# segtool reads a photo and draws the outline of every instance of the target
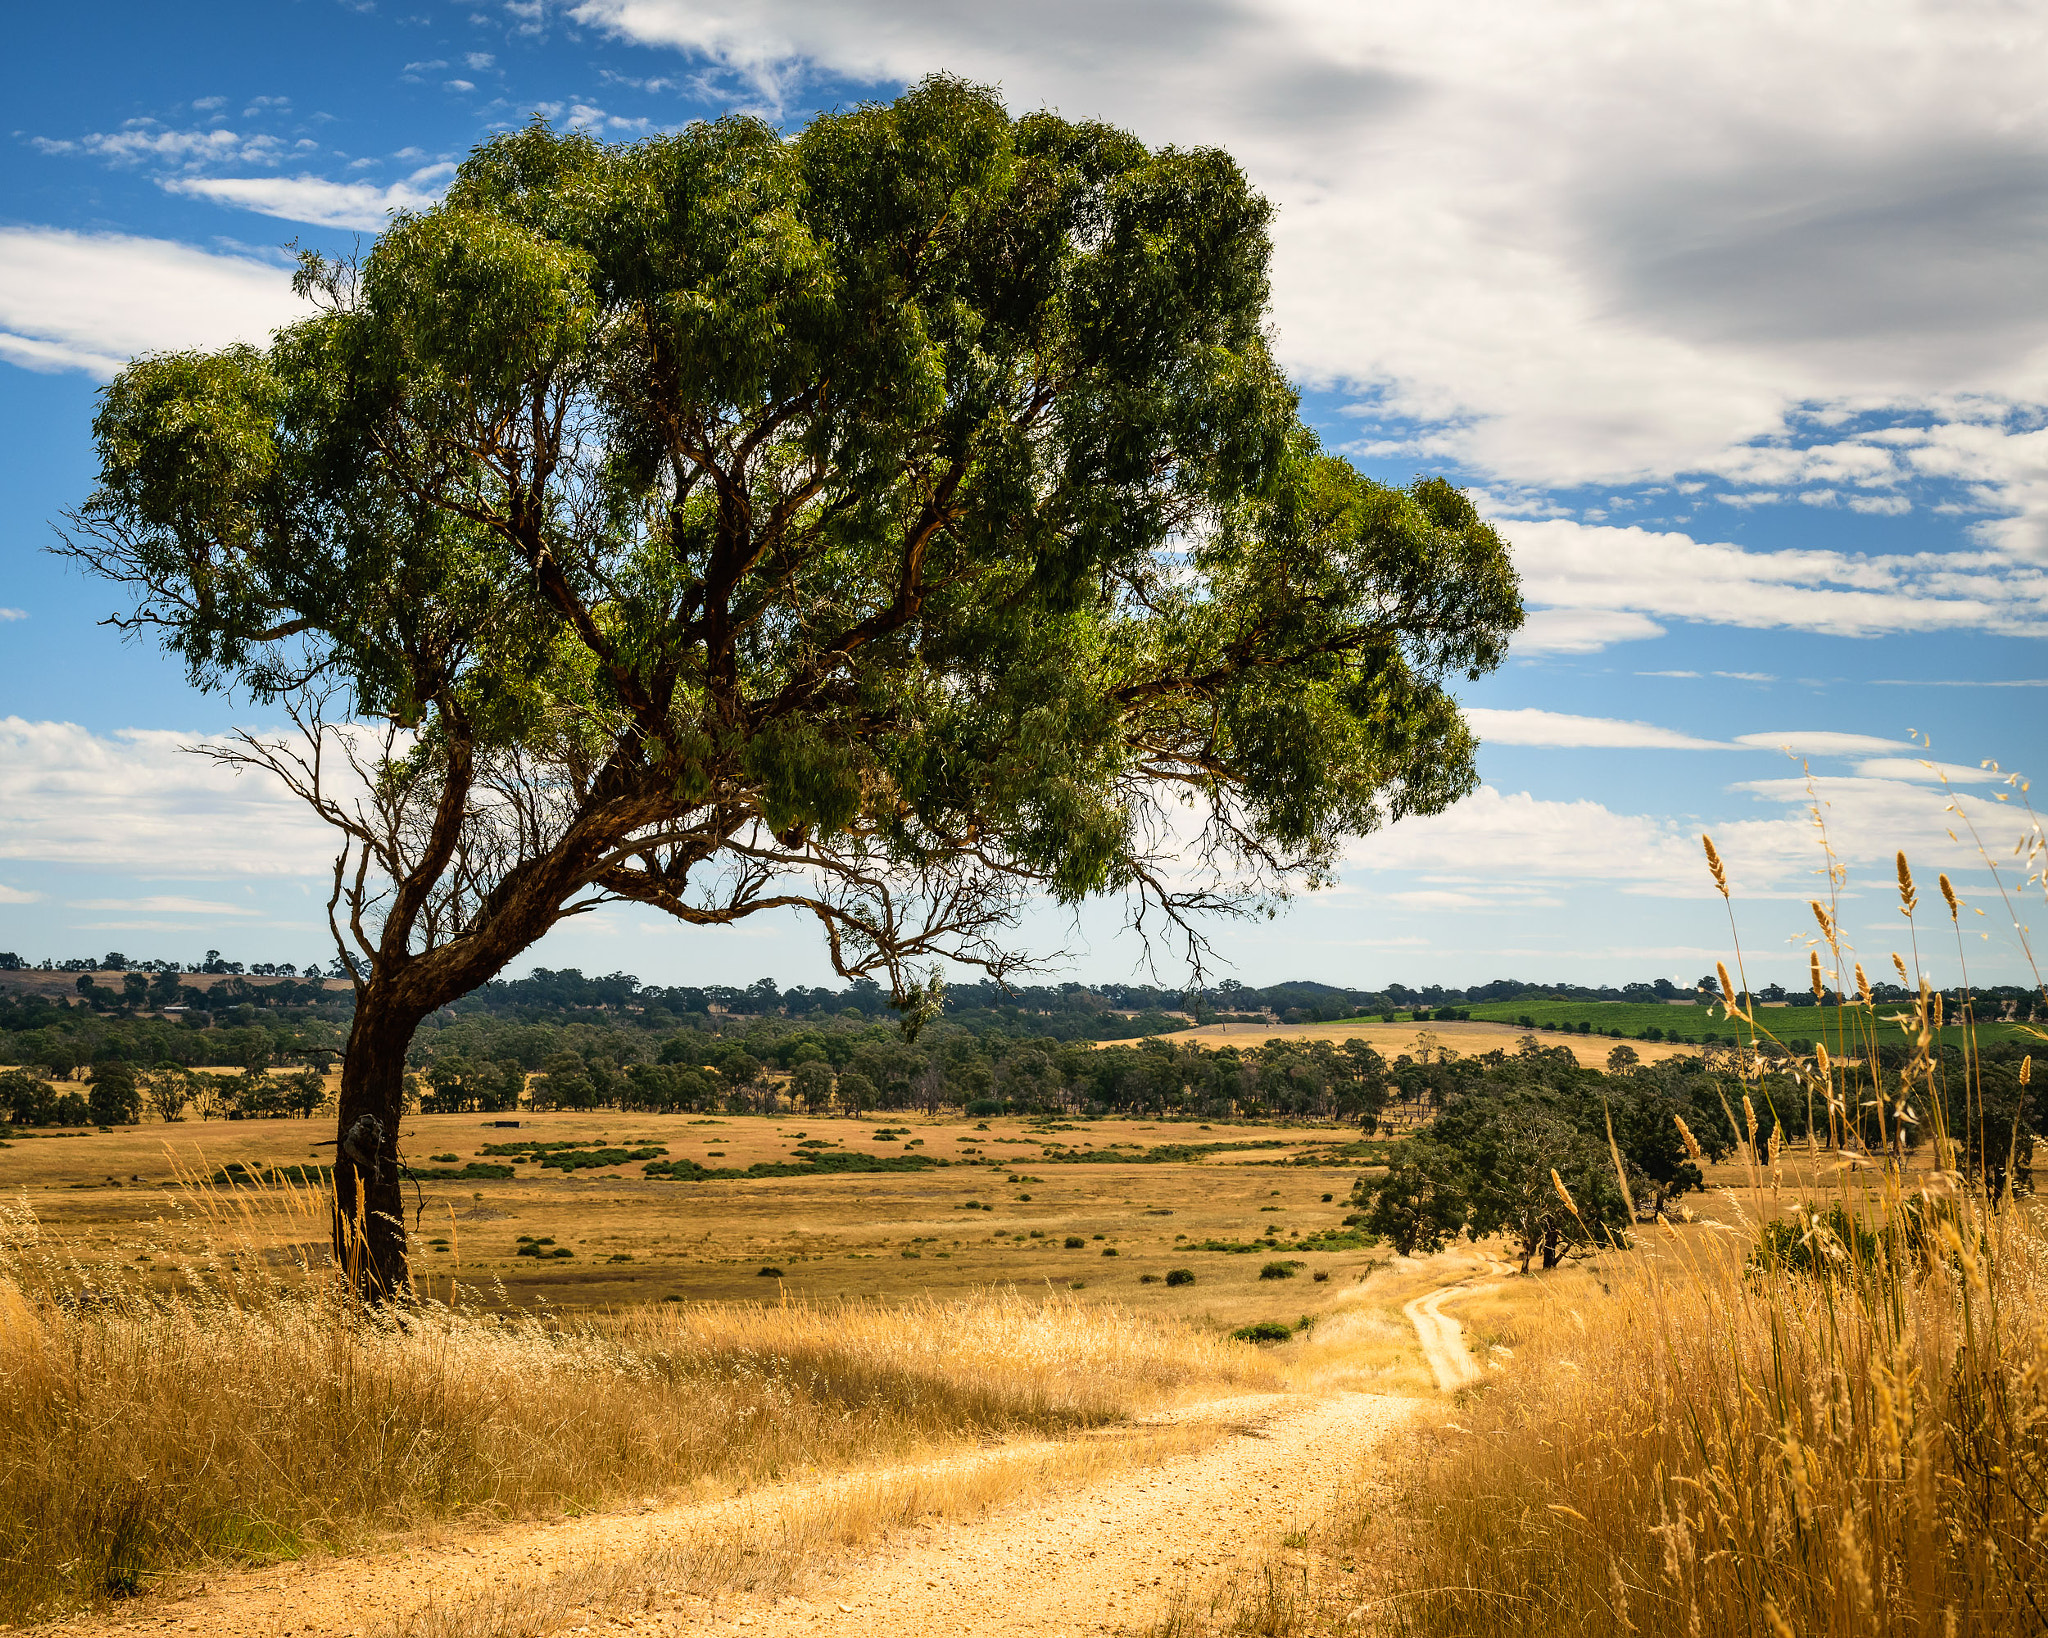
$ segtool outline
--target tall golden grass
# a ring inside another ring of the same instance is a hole
[[[1199,1634],[1588,1635],[1660,1632],[1692,1638],[1863,1638],[1874,1633],[1956,1638],[2048,1631],[2048,1216],[2001,1163],[2018,1137],[1990,1126],[1974,1039],[1956,1066],[1934,1047],[1943,1015],[1912,926],[1919,898],[1903,854],[1895,867],[1909,953],[1892,960],[1917,997],[1884,1026],[1907,1050],[1882,1062],[1876,1008],[1843,1009],[1844,1062],[1822,1050],[1792,1065],[1795,1094],[1812,1099],[1814,1137],[1795,1147],[1770,1141],[1765,1053],[1740,1051],[1728,1061],[1730,1113],[1747,1138],[1748,1181],[1730,1191],[1735,1222],[1645,1232],[1634,1251],[1602,1259],[1607,1296],[1554,1301],[1529,1315],[1512,1368],[1460,1397],[1394,1469],[1395,1499],[1325,1520],[1297,1561],[1276,1559],[1176,1609],[1157,1638]],[[1829,903],[1814,903],[1813,988],[1869,999],[1869,985],[1843,940],[1834,901],[1843,873],[1828,852]],[[1940,899],[1961,962],[1964,903],[1945,876]],[[2047,853],[2030,812],[2026,865],[2036,883]],[[1707,866],[1725,897],[1726,869],[1709,840]],[[1765,1027],[1733,1000],[1761,1048]]]
[[[365,1311],[314,1258],[280,1259],[276,1246],[316,1242],[327,1206],[314,1189],[212,1190],[196,1182],[184,1195],[190,1215],[126,1264],[80,1262],[19,1207],[0,1218],[0,1621],[137,1591],[183,1566],[339,1547],[431,1520],[579,1508],[627,1495],[728,1488],[809,1470],[866,1466],[964,1437],[1067,1430],[1110,1422],[1201,1382],[1246,1382],[1262,1370],[1251,1351],[1111,1308],[1004,1293],[903,1305],[660,1305],[578,1323],[447,1299]]]

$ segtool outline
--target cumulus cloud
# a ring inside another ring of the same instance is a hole
[[[2030,295],[2048,240],[2048,125],[2033,69],[2048,44],[2048,15],[1986,3],[1933,8],[1914,0],[1824,0],[1790,9],[1750,0],[1704,10],[1492,0],[1354,5],[1332,0],[1149,0],[1115,6],[1053,0],[1027,10],[903,0],[768,0],[717,8],[690,0],[582,0],[571,15],[642,45],[678,49],[737,96],[795,111],[814,80],[905,81],[939,67],[1001,85],[1010,103],[1124,122],[1150,141],[1224,144],[1277,204],[1276,311],[1284,360],[1309,380],[1346,386],[1393,419],[1437,428],[1406,447],[1508,480],[1543,485],[1645,481],[1687,471],[1725,474],[1751,490],[1830,484],[1860,511],[1897,510],[1897,484],[1925,466],[1854,437],[1813,452],[1789,448],[1853,412],[1931,410],[1942,427],[1963,395],[1994,404],[2038,398],[2048,310]]]
[[[368,182],[340,183],[313,176],[234,178],[186,177],[166,178],[160,183],[167,191],[291,221],[374,232],[384,229],[393,211],[425,209],[436,202],[442,190],[434,185],[453,174],[453,165],[437,165],[418,170],[405,180],[380,188]]]
[[[245,257],[213,254],[172,242],[117,234],[86,234],[50,228],[0,228],[0,358],[36,370],[80,369],[105,378],[136,353],[159,349],[220,347],[237,340],[264,341],[270,332],[307,311],[292,293],[287,270]]]
[[[1623,812],[1590,798],[1555,800],[1487,786],[1441,815],[1409,819],[1353,843],[1346,851],[1347,879],[1355,882],[1362,871],[1439,879],[1431,885],[1473,891],[1499,907],[1508,906],[1497,885],[1510,880],[1519,894],[1569,886],[1641,896],[1700,899],[1714,894],[1699,842],[1702,830],[1713,833],[1739,898],[1806,898],[1819,891],[1823,857],[1811,815],[1814,798],[1803,778],[1744,781],[1729,788],[1734,802],[1710,819],[1683,821],[1667,815]],[[1972,846],[1951,836],[1946,793],[1903,778],[1850,776],[1814,781],[1836,855],[1852,867],[1851,888],[1882,888],[1897,848],[1929,868],[1963,871],[1982,864]],[[2015,839],[2017,819],[1987,803],[1976,811],[1995,856]]]
[[[265,134],[243,135],[218,127],[196,130],[176,130],[147,119],[130,122],[114,132],[89,134],[77,139],[32,138],[32,146],[48,154],[84,154],[121,166],[156,164],[189,168],[218,163],[275,163],[285,146],[281,139]]]
[[[164,731],[128,729],[100,735],[75,724],[0,717],[0,808],[9,818],[0,831],[0,858],[92,867],[143,880],[318,876],[333,853],[332,833],[279,787],[251,773],[239,776],[183,749],[196,738]]]

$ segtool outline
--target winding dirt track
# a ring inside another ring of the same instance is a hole
[[[827,1507],[850,1486],[927,1478],[1025,1458],[1051,1445],[977,1452],[910,1469],[775,1486],[719,1502],[662,1506],[452,1535],[369,1557],[286,1565],[226,1575],[180,1601],[150,1601],[128,1617],[44,1629],[45,1638],[130,1632],[342,1638],[391,1633],[493,1638],[542,1632],[684,1635],[727,1630],[778,1636],[836,1629],[870,1638],[930,1638],[969,1633],[997,1638],[1058,1638],[1147,1632],[1175,1597],[1263,1559],[1358,1488],[1366,1456],[1426,1403],[1389,1394],[1260,1394],[1183,1408],[1172,1420],[1221,1423],[1225,1431],[1204,1449],[1113,1472],[1082,1489],[1038,1490],[961,1521],[927,1520],[839,1558],[798,1582],[793,1596],[702,1598],[669,1588],[674,1564],[709,1534],[769,1539],[808,1509]],[[1453,1392],[1481,1375],[1444,1303],[1482,1289],[1473,1274],[1405,1305],[1441,1389]]]
[[[1476,1275],[1429,1292],[1407,1303],[1403,1310],[1414,1327],[1439,1389],[1448,1394],[1479,1380],[1482,1371],[1464,1343],[1461,1322],[1442,1311],[1443,1303],[1493,1289],[1493,1284],[1473,1284]],[[1506,1274],[1506,1264],[1490,1263],[1491,1272]]]

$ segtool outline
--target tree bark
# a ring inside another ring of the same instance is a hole
[[[399,1006],[375,979],[360,993],[342,1069],[335,1176],[334,1254],[355,1292],[369,1302],[382,1303],[400,1299],[410,1288],[399,1157],[400,1126],[404,1113],[405,1056],[423,1015]]]

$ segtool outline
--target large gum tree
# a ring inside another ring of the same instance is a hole
[[[424,1017],[490,978],[566,917],[624,900],[706,928],[786,910],[813,916],[840,974],[879,976],[914,1023],[942,961],[1014,972],[1019,907],[1118,894],[1138,924],[1202,950],[1203,923],[1325,878],[1343,841],[1403,815],[1438,812],[1473,788],[1473,742],[1446,685],[1497,666],[1522,610],[1504,545],[1448,483],[1385,488],[1320,450],[1267,346],[1269,209],[1223,152],[1146,148],[1123,131],[1041,113],[1013,119],[988,90],[936,77],[892,102],[819,117],[793,136],[739,117],[621,146],[532,126],[479,148],[436,208],[397,218],[359,264],[301,263],[312,311],[268,346],[138,357],[107,387],[94,426],[102,473],[63,547],[122,591],[115,623],[160,640],[203,686],[234,689],[292,723],[214,753],[278,776],[337,832],[329,917],[357,991],[338,1109],[337,1227],[371,1296],[406,1284],[398,1144],[406,1048]]]

